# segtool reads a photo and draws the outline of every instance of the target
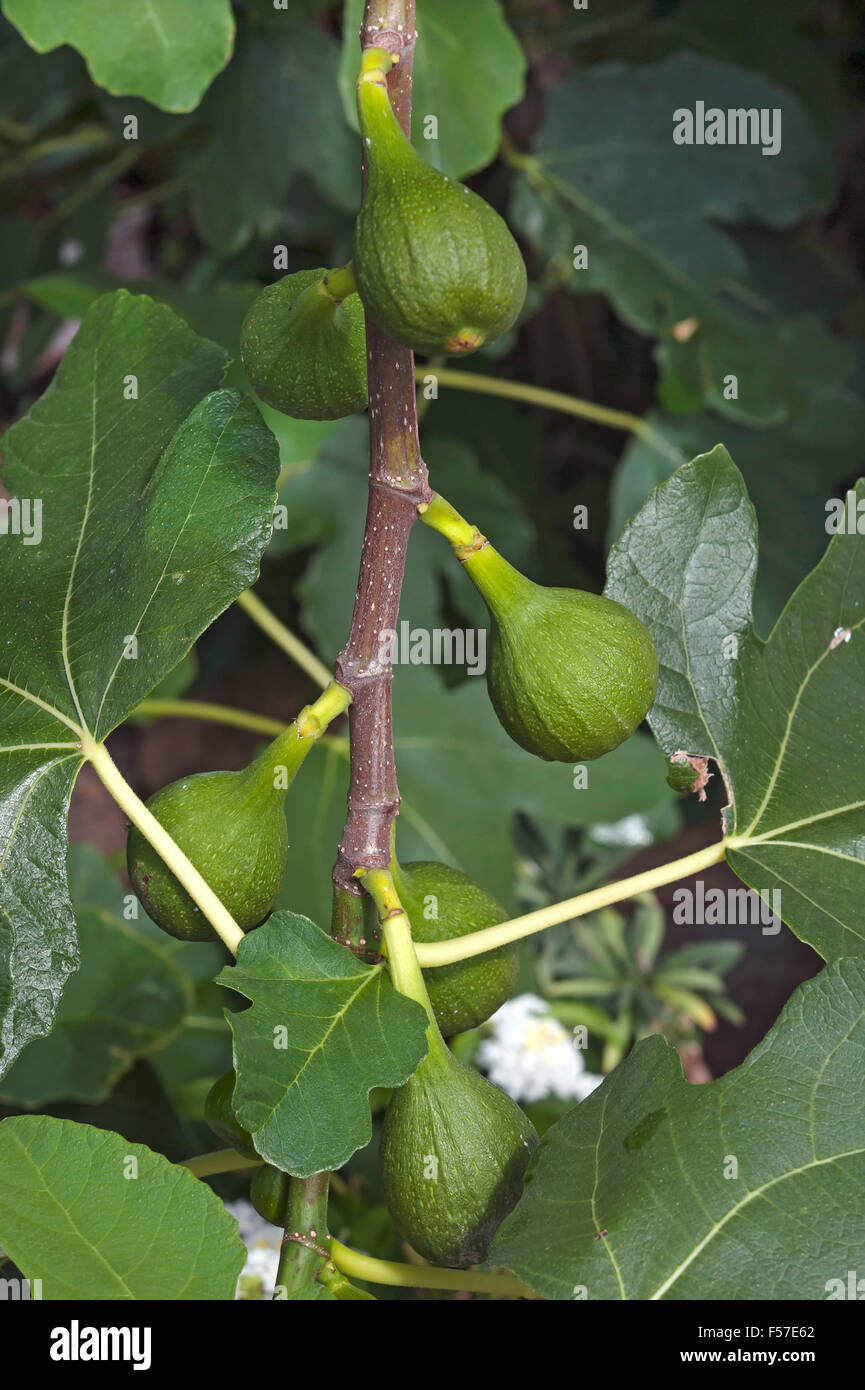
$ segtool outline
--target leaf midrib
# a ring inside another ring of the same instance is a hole
[[[128,1295],[131,1301],[135,1299],[134,1291],[108,1261],[98,1248],[89,1241],[75,1223],[68,1208],[64,1206],[55,1193],[50,1189],[45,1181],[42,1170],[31,1156],[30,1151],[13,1129],[10,1137],[19,1147],[24,1158],[33,1169],[37,1179],[48,1199],[64,1217],[71,1230],[85,1248],[89,1249],[98,1260],[104,1265],[105,1269]],[[60,1139],[53,1153],[56,1154]]]
[[[730,837],[727,842],[729,848],[734,850],[747,848],[747,846],[773,842],[777,837],[792,831],[805,828],[818,822],[865,808],[865,799],[833,807],[809,817],[764,831],[761,835],[754,836],[747,832]],[[814,844],[813,849],[820,848]],[[787,842],[777,841],[782,844]]]
[[[45,763],[39,768],[37,775],[28,789],[10,829],[0,855],[0,871],[2,869],[14,840],[20,823],[38,786],[45,777],[58,766],[62,766],[64,762],[72,760],[72,754],[70,756]],[[79,750],[75,749],[75,757],[79,756]]]
[[[295,1073],[289,1085],[285,1087],[283,1094],[268,1111],[265,1120],[255,1128],[257,1133],[273,1118],[289,1091],[299,1086],[301,1079],[314,1058],[324,1047],[335,1028],[340,1024],[363,991],[368,985],[379,982],[382,967],[372,967],[368,977],[361,978],[360,983],[337,1013],[333,1015],[327,1028],[321,1037],[309,1051],[300,1067]],[[322,983],[319,978],[316,983]]]
[[[539,161],[534,181],[546,183],[549,189],[560,200],[575,207],[582,214],[592,217],[618,244],[646,262],[652,269],[679,290],[690,295],[696,310],[703,309],[703,316],[713,313],[733,321],[741,332],[748,326],[744,322],[740,324],[732,314],[726,313],[716,298],[697,281],[688,277],[671,262],[665,259],[658,250],[636,235],[629,226],[602,204],[580,196],[579,191]]]
[[[865,1145],[851,1150],[844,1151],[819,1159],[813,1159],[808,1163],[778,1175],[750,1192],[732,1207],[728,1211],[711,1229],[652,1295],[648,1295],[648,1301],[656,1301],[663,1297],[676,1281],[702,1252],[726,1224],[752,1201],[779,1183],[813,1169],[837,1162],[847,1158],[865,1156]]]
[[[703,1238],[650,1297],[648,1301],[656,1301],[662,1298],[677,1280],[708,1246],[711,1241],[729,1222],[754,1200],[775,1186],[789,1178],[846,1158],[865,1155],[865,1145],[817,1159],[816,1150],[814,1107],[816,1095],[830,1061],[842,1044],[848,1040],[855,1029],[862,1023],[863,1014],[860,1010],[845,1032],[826,1053],[823,1063],[810,1088],[809,1106],[812,1159],[807,1163],[779,1174],[752,1190],[730,1208],[710,1229]],[[718,1118],[722,1121],[723,1099]]]
[[[798,688],[793,702],[789,709],[785,728],[778,751],[772,773],[762,800],[752,821],[743,834],[750,838],[750,832],[758,825],[764,814],[774,792],[786,754],[793,726],[804,692],[811,678],[820,667],[833,648],[827,645],[816,660],[807,671]],[[865,616],[856,623],[848,625],[851,634],[865,625]],[[775,831],[769,833],[779,833]]]
[[[61,654],[69,690],[82,727],[86,728],[86,722],[72,675],[68,641],[69,613],[77,569],[91,512],[95,475],[96,441],[97,436],[96,423],[98,392],[97,387],[98,375],[99,341],[97,337],[93,349],[93,385],[91,409],[91,435],[88,471],[88,487],[85,505],[65,593],[61,622]]]
[[[137,636],[144,619],[155,601],[165,580],[171,562],[205,487],[224,437],[241,407],[242,402],[239,398],[219,431],[213,445],[206,467],[201,471],[195,496],[190,502],[181,523],[178,527],[163,565],[162,571],[143,607],[132,631],[132,635]],[[121,653],[105,686],[94,723],[94,729],[99,727],[105,703],[112,688],[123,660]]]
[[[84,732],[82,727],[78,725],[69,717],[45,700],[4,677],[0,676],[0,685],[36,706],[80,736]]]

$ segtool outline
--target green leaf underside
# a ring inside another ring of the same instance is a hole
[[[865,950],[861,900],[865,877],[865,770],[859,745],[865,710],[865,537],[840,533],[832,538],[822,561],[797,589],[765,644],[751,627],[751,599],[757,556],[756,520],[742,478],[720,445],[682,468],[652,493],[610,553],[606,593],[630,607],[650,628],[662,662],[657,701],[648,719],[667,757],[678,750],[714,758],[726,773],[732,800],[734,833],[727,860],[744,881],[764,894],[780,889],[782,918],[826,959]],[[855,499],[865,498],[865,483],[858,483]],[[835,634],[848,630],[850,641],[839,641]]]
[[[122,895],[119,883],[112,878],[115,896],[114,910],[110,912],[74,901],[83,968],[67,982],[52,1031],[47,1037],[34,1040],[23,1052],[0,1084],[0,1098],[6,1104],[34,1109],[59,1099],[96,1103],[107,1098],[115,1084],[136,1059],[164,1046],[177,1034],[192,1003],[192,982],[174,961],[173,952],[141,934],[132,923],[124,922],[117,911]]]
[[[827,498],[843,494],[843,482],[855,476],[861,465],[861,443],[865,429],[865,408],[850,391],[833,391],[811,400],[807,408],[788,423],[770,431],[749,429],[728,420],[722,427],[716,416],[708,414],[679,419],[653,414],[646,418],[654,434],[648,438],[633,438],[618,465],[612,491],[609,536],[612,543],[655,485],[664,481],[683,463],[715,446],[720,435],[744,477],[758,517],[760,554],[754,608],[756,629],[764,636],[771,629],[794,588],[820,560],[827,540],[823,522]],[[783,460],[785,505],[778,506],[778,472],[767,466],[767,459]]]
[[[593,1094],[546,1133],[531,1167],[522,1201],[498,1231],[488,1260],[509,1268],[545,1298],[557,1299],[825,1299],[832,1279],[843,1280],[865,1260],[865,1220],[861,1198],[865,1174],[865,1114],[858,1099],[865,1048],[865,959],[838,960],[796,991],[770,1033],[741,1066],[710,1085],[686,1084],[677,1053],[657,1035],[640,1043]]]
[[[748,300],[745,259],[715,219],[731,222],[755,220],[776,228],[789,227],[832,201],[834,176],[832,158],[808,123],[796,96],[758,76],[692,53],[676,53],[655,64],[633,67],[614,62],[583,70],[555,89],[525,177],[516,187],[512,218],[546,258],[575,293],[606,292],[624,319],[643,333],[661,334],[662,398],[669,409],[693,412],[705,406],[744,421],[766,424],[785,420],[819,380],[825,387],[845,371],[843,355],[819,323],[761,317],[739,307]],[[781,152],[764,157],[759,144],[685,145],[673,143],[673,111],[694,108],[698,99],[708,108],[781,110]],[[674,325],[693,318],[698,326],[686,342],[672,337]],[[587,268],[573,269],[573,247],[582,244],[590,248]],[[736,398],[724,390],[730,373],[739,378]]]
[[[292,173],[303,173],[340,211],[354,212],[360,200],[359,140],[334,110],[334,89],[337,79],[338,47],[322,30],[305,25],[288,27],[284,32],[245,30],[228,70],[219,78],[200,109],[209,137],[195,172],[192,205],[196,223],[205,241],[225,256],[238,250],[255,234],[264,218],[280,214]]]
[[[224,992],[213,983],[213,975],[226,961],[225,947],[219,942],[197,944],[191,951],[188,944],[167,936],[135,902],[136,917],[131,922],[126,919],[131,904],[128,889],[97,850],[85,843],[70,844],[68,859],[69,886],[77,918],[98,916],[104,932],[118,926],[125,934],[132,930],[139,942],[154,949],[157,961],[169,963],[167,972],[153,962],[146,983],[157,985],[152,1003],[155,1013],[164,1008],[166,1029],[157,1035],[147,1026],[153,1021],[147,1010],[147,989],[141,989],[140,1011],[131,1030],[127,1016],[120,1019],[106,1050],[120,1047],[119,1064],[124,1074],[119,1085],[115,1083],[106,1107],[106,1116],[128,1079],[135,1088],[141,1085],[142,1067],[125,1072],[133,1055],[146,1057],[150,1074],[159,1078],[174,1103],[185,1109],[184,1086],[201,1083],[201,1102],[211,1081],[231,1066],[231,1039],[224,1017]],[[94,1051],[81,1051],[81,1061],[92,1068],[85,1076],[99,1077],[118,1065],[116,1055],[101,1056],[94,1066],[98,1033],[82,1029],[81,1038],[94,1041]],[[80,983],[84,987],[93,961],[93,952],[83,943],[84,969],[68,983],[60,1009],[60,1022],[47,1040],[48,1045],[62,1028],[68,994]],[[40,1039],[27,1048],[0,1089],[1,1095],[43,1045]],[[167,1018],[179,987],[184,999],[180,1029],[171,1026]],[[102,1115],[92,1121],[105,1129],[123,1127]],[[111,953],[112,966],[126,959],[123,946],[117,953],[116,944]],[[83,1085],[82,1069],[76,1064],[74,1072],[77,1085]],[[129,1135],[146,1143],[150,1142],[146,1132]],[[79,1113],[64,1112],[66,1118],[83,1118]],[[140,990],[133,985],[133,1005]]]
[[[357,1149],[365,1146],[371,1138],[370,1089],[400,1085],[409,1078],[426,1052],[426,1014],[419,1005],[395,991],[382,967],[365,965],[305,917],[279,911],[241,943],[236,965],[225,968],[217,982],[243,994],[253,1005],[243,1012],[227,1015],[234,1037],[234,1060],[239,1079],[234,1094],[234,1109],[262,1157],[277,1167],[301,1177],[341,1166]]]
[[[231,1300],[246,1257],[235,1223],[218,1196],[189,1172],[142,1145],[91,1126],[45,1116],[15,1116],[0,1123],[0,1244],[27,1279],[41,1279],[44,1300]]]
[[[4,435],[3,479],[15,498],[43,501],[41,543],[32,546],[12,535],[0,551],[0,590],[4,595],[4,628],[0,643],[0,1051],[5,1069],[30,1039],[48,1032],[65,978],[77,963],[73,917],[65,876],[66,808],[81,758],[77,745],[82,729],[101,740],[178,664],[199,634],[257,577],[259,558],[270,534],[278,462],[274,443],[252,402],[233,392],[213,391],[224,369],[225,355],[151,300],[121,291],[95,302],[47,390],[30,412]]]
[[[812,12],[810,0],[789,0],[784,9],[785,24],[768,26],[750,0],[683,0],[658,27],[662,45],[695,47],[717,58],[758,71],[797,92],[815,120],[826,124],[831,132],[844,120],[844,98],[839,86],[833,54],[817,45],[808,24]],[[642,44],[642,35],[635,34],[635,45]]]
[[[188,111],[195,107],[212,79],[227,64],[232,52],[234,24],[229,0],[124,0],[113,0],[109,7],[100,0],[78,0],[73,4],[54,5],[41,0],[3,0],[3,11],[31,45],[42,53],[67,43],[80,51],[96,84],[117,95],[137,95],[170,112]]]

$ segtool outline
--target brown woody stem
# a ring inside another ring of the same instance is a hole
[[[354,872],[359,866],[387,868],[390,860],[390,833],[400,802],[394,761],[391,700],[392,671],[386,634],[396,629],[409,533],[417,515],[417,507],[431,497],[418,439],[413,352],[394,343],[366,318],[371,458],[368,505],[357,592],[349,638],[335,665],[336,678],[353,696],[350,714],[351,770],[347,818],[333,875],[335,886],[341,893],[358,896],[361,890]],[[381,48],[398,57],[387,78],[393,110],[406,133],[410,122],[412,57],[415,38],[415,0],[367,0],[361,34],[361,49]]]

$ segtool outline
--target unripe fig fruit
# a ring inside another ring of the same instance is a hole
[[[508,915],[498,902],[459,871],[442,863],[421,861],[400,865],[393,859],[391,870],[399,899],[409,918],[414,941],[424,943],[448,940],[505,921]],[[518,969],[518,951],[515,943],[452,964],[424,970],[424,980],[439,1028],[446,1038],[478,1026],[512,996]]]
[[[658,676],[658,657],[648,630],[628,609],[610,599],[584,591],[539,586],[521,575],[488,543],[466,557],[464,567],[483,596],[492,617],[487,683],[491,701],[501,724],[517,744],[542,759],[568,762],[591,760],[611,751],[633,733],[654,702]]]
[[[147,800],[147,807],[183,851],[243,930],[259,925],[272,908],[284,877],[289,847],[283,807],[285,790],[274,788],[274,754],[272,746],[246,768],[237,772],[210,772],[191,775],[162,788]],[[133,825],[127,839],[127,870],[135,892],[151,919],[177,940],[208,941],[220,939],[196,904],[143,834]]]
[[[385,1115],[380,1152],[381,1173],[386,1202],[398,1232],[417,1252],[435,1264],[463,1268],[483,1261],[495,1230],[520,1197],[525,1172],[538,1139],[533,1126],[513,1100],[473,1070],[458,1062],[439,1039],[410,1080],[393,1094]]]
[[[394,340],[424,354],[467,354],[504,333],[516,320],[526,296],[526,272],[522,256],[508,228],[492,207],[471,191],[429,166],[414,150],[393,114],[384,77],[381,73],[363,76],[358,84],[358,110],[367,163],[368,183],[356,226],[353,266],[361,299],[372,320]]]
[[[669,761],[666,780],[673,790],[681,794],[688,794],[695,791],[699,778],[699,774],[686,754],[674,755]]]
[[[204,1110],[205,1120],[215,1135],[229,1148],[233,1149],[247,1157],[258,1157],[250,1135],[240,1123],[234,1112],[232,1101],[236,1082],[236,1072],[232,1068],[216,1081],[206,1097]]]
[[[339,300],[328,291],[328,272],[322,269],[292,273],[262,290],[245,319],[241,333],[241,358],[248,380],[259,397],[273,408],[298,419],[329,420],[352,414],[367,406],[367,385],[364,310],[356,291]],[[335,282],[345,274],[341,271],[331,273]]]
[[[276,1226],[284,1227],[289,1185],[289,1175],[267,1163],[255,1170],[250,1187],[250,1200],[254,1208],[262,1218]]]

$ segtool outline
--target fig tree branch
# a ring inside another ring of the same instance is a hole
[[[386,869],[390,861],[390,831],[399,803],[393,750],[390,661],[383,659],[385,633],[396,628],[409,532],[429,488],[418,441],[413,353],[392,343],[367,317],[366,330],[370,441],[370,464],[368,505],[354,610],[347,642],[335,665],[336,680],[350,695],[350,776],[347,817],[333,874],[334,894],[331,934],[360,955],[367,954],[363,910],[355,870],[362,865]],[[324,1240],[330,1174],[322,1173],[306,1180],[292,1179],[278,1279],[297,1297],[322,1266],[316,1235]],[[366,0],[361,36],[361,51],[383,45],[396,61],[388,85],[394,111],[407,131],[410,116],[412,55],[415,38],[414,0]]]
[[[387,868],[390,861],[390,831],[400,803],[393,751],[391,692],[392,671],[386,634],[396,629],[408,538],[419,506],[431,495],[418,441],[413,353],[391,341],[366,318],[370,439],[370,475],[367,514],[355,604],[348,640],[335,665],[336,678],[354,697],[350,713],[351,769],[347,816],[333,876],[338,895],[358,896],[361,890],[354,873],[358,867]],[[395,115],[407,133],[410,121],[412,56],[415,38],[415,0],[367,0],[361,34],[361,49],[384,48],[395,60],[388,77],[388,90]]]

